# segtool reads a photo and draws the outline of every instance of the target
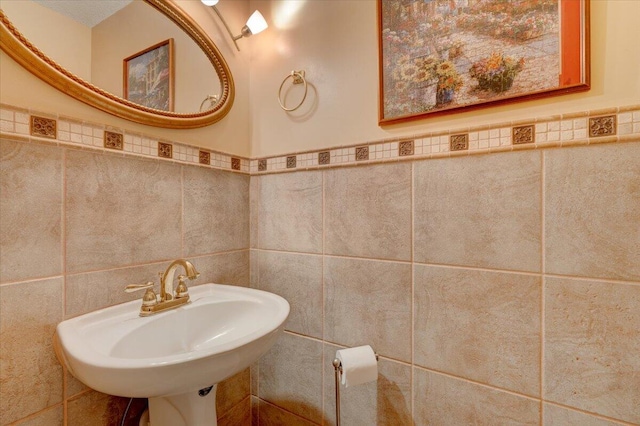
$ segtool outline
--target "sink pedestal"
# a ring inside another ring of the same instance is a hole
[[[149,418],[151,426],[217,426],[216,407],[216,393],[217,385],[213,385],[210,390],[205,389],[198,391],[193,391],[188,393],[166,397],[149,398]]]

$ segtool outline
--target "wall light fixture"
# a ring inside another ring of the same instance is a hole
[[[243,37],[248,37],[252,35],[257,34],[268,28],[268,24],[260,12],[257,10],[251,15],[241,30],[241,34],[234,36],[226,22],[216,6],[219,0],[201,0],[202,3],[213,8],[213,9],[224,25],[227,31],[232,39],[237,50],[240,51],[237,41]]]

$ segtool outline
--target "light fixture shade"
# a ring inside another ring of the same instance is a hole
[[[246,24],[249,29],[253,35],[257,34],[268,28],[267,23],[262,14],[257,10],[250,16]]]
[[[207,6],[214,6],[220,1],[218,0],[201,0],[201,2]]]

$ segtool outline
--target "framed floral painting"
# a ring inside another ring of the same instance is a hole
[[[124,98],[140,105],[164,111],[173,111],[174,105],[174,78],[173,55],[173,39],[168,39],[124,59],[123,64],[123,88]]]
[[[380,94],[379,121],[382,125],[513,102],[589,90],[589,0],[378,0]]]

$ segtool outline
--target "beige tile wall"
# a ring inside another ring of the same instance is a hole
[[[369,344],[380,354],[378,382],[342,390],[342,422],[349,425],[494,425],[498,424],[593,425],[640,424],[640,139],[634,142],[511,152],[254,176],[251,183],[251,280],[253,286],[284,295],[293,307],[284,337],[253,369],[253,424],[333,424],[335,417],[333,359],[338,348]]]
[[[589,425],[640,424],[639,366],[640,338],[640,142],[627,133],[623,142],[557,149],[558,143],[518,152],[403,161],[253,177],[140,156],[134,157],[42,143],[1,140],[0,244],[0,386],[0,425],[109,424],[122,412],[126,400],[95,393],[64,372],[51,352],[51,333],[59,320],[137,297],[120,292],[124,284],[152,279],[175,257],[189,257],[203,273],[200,281],[250,285],[284,295],[293,306],[286,333],[271,352],[252,368],[250,398],[248,370],[220,385],[218,403],[220,425],[334,424],[333,357],[337,348],[369,343],[381,354],[379,382],[343,390],[343,421],[352,424],[508,424]],[[482,141],[482,132],[470,134],[471,147]],[[536,125],[536,138],[551,129]],[[422,153],[423,140],[415,140],[416,154]],[[633,123],[640,122],[640,112],[633,110]]]
[[[54,145],[0,139],[0,424],[81,426],[118,424],[128,399],[105,395],[87,388],[63,370],[52,349],[52,337],[56,325],[64,319],[107,306],[138,298],[140,294],[126,294],[121,290],[129,283],[157,280],[157,272],[163,271],[175,257],[189,258],[202,273],[197,283],[215,282],[249,286],[249,176],[215,169]],[[250,425],[249,369],[220,384],[218,392],[218,414],[223,425]],[[139,415],[145,404],[144,400],[136,400],[133,411]]]

